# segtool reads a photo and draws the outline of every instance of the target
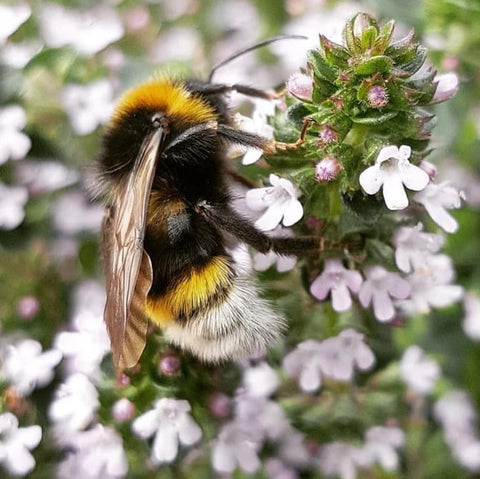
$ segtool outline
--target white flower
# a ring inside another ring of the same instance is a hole
[[[444,239],[441,235],[423,232],[423,224],[419,222],[415,227],[401,227],[396,230],[393,237],[393,242],[396,247],[395,254],[396,264],[401,271],[408,273],[415,269],[425,266],[427,258],[433,254],[438,252],[444,243]]]
[[[465,199],[463,193],[456,190],[447,180],[438,184],[430,183],[425,189],[414,196],[415,201],[423,205],[433,221],[448,233],[455,233],[458,228],[458,224],[454,217],[446,211],[449,209],[457,209],[461,207],[461,201]]]
[[[276,372],[266,362],[261,362],[260,364],[247,368],[243,374],[243,385],[247,394],[254,397],[269,397],[275,392],[278,386],[278,378]]]
[[[132,425],[132,430],[140,437],[146,439],[155,435],[153,442],[151,459],[154,464],[169,463],[175,459],[178,453],[179,442],[183,445],[188,446],[192,445],[201,438],[202,432],[200,428],[192,418],[189,413],[191,409],[188,401],[163,398],[155,402],[153,408],[137,418]]]
[[[459,79],[456,73],[452,72],[447,72],[449,73],[437,74],[434,80],[437,84],[434,96],[431,103],[437,103],[445,101],[454,96],[458,89]]]
[[[42,7],[40,15],[40,29],[46,44],[51,47],[56,48],[70,45],[78,52],[85,55],[93,55],[112,43],[122,38],[124,31],[120,18],[114,10],[104,6],[99,6],[89,10],[68,9],[56,4],[47,4]]]
[[[55,161],[43,160],[37,161],[26,160],[16,164],[16,175],[20,183],[28,188],[30,194],[37,195],[67,187],[71,185],[77,181],[79,177],[78,173],[68,168],[62,163]]]
[[[375,364],[375,357],[372,351],[364,342],[364,335],[352,329],[344,329],[338,336],[329,338],[322,342],[320,354],[321,358],[321,368],[324,375],[339,381],[350,381],[353,376],[355,367],[361,370],[368,370]]]
[[[32,471],[35,467],[35,462],[34,457],[30,454],[30,450],[36,448],[40,442],[42,437],[42,431],[40,426],[36,425],[18,428],[18,419],[12,414],[7,412],[0,415],[0,462],[9,474],[16,476],[23,476]]]
[[[274,115],[274,102],[262,100],[255,101],[255,108],[251,118],[239,115],[237,117],[238,125],[241,129],[269,139],[274,139],[274,129],[268,122],[268,117]],[[242,159],[242,164],[246,165],[250,165],[256,162],[262,156],[263,152],[261,149],[255,148],[249,148]]]
[[[0,229],[11,230],[16,228],[21,224],[25,217],[24,206],[28,199],[28,193],[26,188],[22,187],[10,187],[0,183]]]
[[[298,479],[299,476],[295,470],[288,467],[279,459],[274,458],[268,458],[265,463],[265,470],[268,476],[268,479]]]
[[[403,145],[399,148],[393,145],[389,145],[381,149],[377,157],[375,165],[369,167],[361,173],[359,178],[360,184],[366,193],[370,195],[376,194],[383,185],[383,196],[387,207],[391,210],[400,210],[406,208],[409,202],[404,187],[417,191],[423,190],[427,185],[429,181],[428,174],[418,167],[411,164],[408,160],[411,154],[411,149],[408,145]]]
[[[50,420],[59,426],[60,435],[68,435],[75,431],[83,430],[93,421],[96,412],[99,406],[98,393],[95,387],[85,375],[78,373],[68,377],[66,381],[59,386],[55,393],[54,399],[50,406],[48,413]]]
[[[463,328],[467,336],[474,340],[480,340],[480,298],[476,294],[472,293],[466,293],[464,300],[464,305],[465,315],[463,323]]]
[[[68,114],[74,131],[79,135],[86,135],[91,133],[101,124],[105,124],[111,116],[113,109],[113,89],[111,83],[106,79],[102,79],[86,85],[69,85],[65,87],[62,93],[62,103]]]
[[[395,427],[373,426],[367,430],[365,436],[365,443],[356,456],[357,463],[360,467],[365,468],[370,466],[377,462],[386,470],[391,471],[395,470],[398,466],[398,454],[395,450],[405,445],[405,435],[403,431]]]
[[[387,321],[393,318],[395,314],[395,309],[391,297],[398,299],[404,299],[408,297],[410,293],[410,286],[408,282],[397,274],[388,271],[379,265],[366,267],[364,273],[366,278],[361,287],[358,295],[360,303],[366,308],[372,302],[375,316],[379,321]]]
[[[24,68],[33,58],[37,54],[42,50],[42,45],[37,41],[27,41],[29,42],[12,43],[10,42],[3,46],[0,52],[1,57],[4,63],[12,68],[20,70]]]
[[[413,312],[426,313],[430,311],[430,307],[445,307],[461,299],[463,295],[463,287],[450,284],[454,277],[454,270],[451,259],[445,255],[435,255],[426,258],[424,266],[415,270],[415,272],[407,277],[411,287],[410,298],[399,303],[409,312]]]
[[[350,381],[353,376],[355,367],[361,370],[368,370],[373,366],[375,359],[373,352],[364,342],[364,336],[352,329],[346,329],[337,336],[329,338],[321,342],[310,340],[300,343],[294,351],[285,356],[283,363],[283,367],[287,374],[293,376],[299,376],[299,386],[306,392],[314,392],[320,387],[322,375],[340,381]]]
[[[257,453],[260,446],[259,443],[252,441],[248,432],[248,425],[235,422],[231,422],[223,426],[217,438],[212,447],[212,465],[216,472],[227,474],[231,473],[239,466],[245,473],[252,473],[258,470],[261,463]]]
[[[31,9],[29,5],[24,3],[22,3],[15,5],[0,5],[0,45],[4,43],[10,35],[14,33],[25,21],[27,21],[31,14]]]
[[[440,376],[440,366],[433,360],[428,358],[420,347],[412,344],[404,353],[401,360],[400,367],[401,376],[403,380],[408,386],[412,390],[422,395],[431,393],[437,380]]]
[[[4,163],[9,159],[18,160],[23,159],[31,148],[31,141],[29,137],[21,131],[26,126],[27,120],[26,114],[23,108],[18,105],[10,105],[0,109],[0,165]]]
[[[328,476],[337,476],[341,479],[356,479],[357,475],[357,464],[358,448],[347,443],[338,441],[326,444],[322,447],[319,458],[319,467],[324,474]]]
[[[54,349],[42,353],[42,348],[40,343],[31,339],[25,339],[7,347],[3,359],[3,363],[1,369],[1,373],[10,383],[20,395],[24,396],[28,395],[36,388],[45,386],[51,382],[55,374],[54,369],[57,364],[61,361],[62,355],[60,351]]]
[[[58,332],[54,343],[56,348],[61,351],[67,360],[67,370],[71,373],[79,372],[87,375],[90,379],[97,380],[100,375],[100,365],[105,355],[110,352],[110,343],[103,319],[103,313],[105,302],[105,291],[103,286],[95,281],[84,281],[74,290],[73,307],[73,313],[71,319],[71,331]]]
[[[288,354],[284,357],[282,366],[288,376],[295,376],[299,378],[299,385],[302,390],[309,393],[317,391],[321,385],[321,342],[313,340],[307,340],[297,345],[296,349]]]
[[[67,448],[66,459],[61,462],[57,469],[57,479],[70,479],[76,477],[84,479],[117,479],[125,477],[128,471],[128,464],[121,438],[117,432],[110,428],[97,424],[91,429],[73,434],[68,440]]]
[[[267,271],[271,266],[276,265],[276,268],[279,273],[290,271],[295,267],[297,260],[295,256],[287,256],[279,255],[272,251],[265,254],[256,252],[253,257],[253,269],[257,271]],[[278,227],[270,233],[272,237],[293,237],[293,233],[287,228]]]
[[[75,235],[81,232],[96,232],[100,230],[104,213],[103,208],[99,205],[88,202],[86,196],[78,191],[70,191],[60,196],[53,206],[52,218],[55,228],[60,232],[66,235]]]
[[[281,222],[285,226],[291,226],[299,221],[303,215],[303,209],[302,205],[298,199],[300,193],[296,187],[288,180],[284,178],[279,178],[277,175],[271,174],[269,179],[272,186],[270,187],[252,189],[247,192],[246,199],[247,206],[254,211],[261,211],[266,210],[260,218],[256,221],[255,225],[264,231],[269,231],[275,229]]]
[[[351,307],[352,303],[350,292],[358,293],[362,283],[362,279],[361,274],[357,271],[349,270],[345,268],[340,259],[325,259],[324,269],[321,275],[316,278],[312,283],[310,287],[310,291],[313,296],[322,302],[331,292],[332,306],[335,311],[346,311]]]

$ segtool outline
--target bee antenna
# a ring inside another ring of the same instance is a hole
[[[308,37],[301,35],[280,35],[267,39],[256,44],[236,52],[230,56],[213,67],[209,75],[208,79],[208,83],[211,83],[213,77],[215,72],[220,68],[241,56],[252,51],[275,42],[288,39],[296,39],[307,40]]]

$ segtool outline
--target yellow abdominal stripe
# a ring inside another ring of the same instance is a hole
[[[167,78],[159,78],[143,84],[128,91],[120,100],[112,118],[113,123],[118,121],[139,109],[146,109],[153,110],[157,112],[165,112],[168,116],[191,123],[202,123],[208,121],[216,120],[217,117],[212,106],[211,106],[200,97],[192,95],[181,82],[177,82]]]
[[[230,285],[232,281],[230,268],[228,258],[223,256],[216,256],[211,259],[209,263],[202,267],[193,269],[183,278],[179,282],[176,287],[164,295],[156,298],[148,298],[147,303],[147,313],[150,318],[160,326],[166,326],[169,322],[173,321],[180,316],[187,316],[198,308],[205,307],[219,291],[227,289]]]

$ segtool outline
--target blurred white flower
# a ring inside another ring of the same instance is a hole
[[[85,195],[79,191],[70,191],[60,196],[52,208],[52,219],[56,230],[66,235],[75,235],[81,232],[98,232],[101,226],[104,214],[103,208],[100,205],[89,202]]]
[[[437,82],[437,87],[433,98],[431,103],[439,103],[447,100],[454,96],[458,89],[459,83],[459,79],[456,73],[452,72],[437,74],[433,82]]]
[[[6,65],[19,70],[24,68],[35,55],[41,51],[42,45],[37,41],[29,42],[14,43],[10,42],[3,46],[0,53],[1,57]]]
[[[179,442],[183,445],[188,446],[192,445],[198,441],[202,436],[202,432],[200,428],[190,415],[191,408],[188,401],[167,398],[163,398],[156,401],[153,408],[137,418],[132,425],[132,429],[135,434],[144,439],[155,436],[153,441],[151,459],[154,464],[170,463],[177,457]]]
[[[265,463],[265,470],[267,473],[268,479],[298,479],[299,476],[295,470],[288,467],[280,459],[276,458],[268,458]]]
[[[110,343],[103,319],[103,313],[105,302],[105,290],[101,284],[93,280],[82,282],[74,291],[72,315],[70,321],[72,331],[65,331],[57,334],[54,343],[56,348],[61,351],[67,360],[66,366],[69,373],[83,373],[93,380],[98,380],[100,376],[100,365],[105,355],[110,352]]]
[[[20,105],[10,105],[0,108],[0,165],[11,159],[16,160],[23,159],[27,154],[31,147],[31,139],[21,130],[26,126],[27,120],[25,111]]]
[[[69,84],[62,90],[61,101],[70,119],[74,131],[79,135],[86,135],[92,133],[99,125],[104,124],[108,121],[113,111],[114,105],[113,99],[114,95],[112,84],[109,80],[103,79],[84,85]]]
[[[14,33],[23,23],[27,21],[31,14],[31,7],[26,3],[20,2],[22,3],[11,5],[5,5],[7,4],[0,5],[0,46],[4,43],[10,35]]]
[[[38,446],[42,437],[42,430],[40,426],[36,425],[25,427],[18,427],[18,418],[9,412],[0,415],[0,462],[9,474],[13,476],[24,476],[30,472],[35,468],[35,460],[30,451]]]
[[[398,466],[398,455],[396,450],[404,446],[406,440],[404,432],[400,429],[396,427],[375,426],[368,429],[365,434],[365,442],[358,452],[356,458],[357,465],[362,468],[366,468],[376,463],[380,464],[382,468],[388,471],[394,471]]]
[[[251,118],[237,114],[236,119],[239,128],[246,131],[266,138],[273,139],[274,137],[274,129],[268,122],[268,118],[274,115],[275,111],[275,101],[258,100],[254,102],[255,107]],[[246,165],[250,165],[259,160],[263,153],[262,149],[254,148],[248,148],[242,160],[242,164]]]
[[[462,200],[465,199],[463,192],[459,192],[451,185],[448,180],[438,184],[431,183],[422,191],[414,195],[413,199],[417,202],[423,205],[433,221],[448,233],[455,233],[458,228],[458,224],[454,217],[446,211],[449,209],[457,209],[461,207]]]
[[[10,230],[14,229],[20,225],[24,219],[25,216],[24,207],[28,199],[28,192],[26,188],[18,186],[10,187],[0,183],[0,229]]]
[[[42,347],[40,343],[32,339],[26,339],[17,342],[13,345],[9,345],[4,352],[0,372],[3,377],[14,387],[17,393],[23,396],[29,395],[34,389],[48,385],[52,380],[55,373],[54,368],[58,365],[62,358],[61,352],[54,349],[42,352]]]
[[[356,479],[357,475],[357,464],[358,448],[347,443],[338,441],[323,445],[320,452],[318,463],[321,470],[326,476],[337,476],[341,479]]]
[[[98,393],[95,387],[85,375],[77,373],[68,377],[64,383],[60,384],[50,405],[48,413],[50,420],[58,426],[59,435],[67,437],[75,431],[79,431],[84,429],[93,421],[96,412],[99,406]]]
[[[461,286],[450,284],[454,278],[454,270],[451,258],[444,254],[426,257],[424,266],[416,269],[413,273],[406,278],[409,282],[411,286],[411,290],[410,299],[399,301],[399,304],[408,312],[428,313],[431,307],[444,307],[452,304],[462,298],[463,294],[463,289]]]
[[[281,222],[285,226],[291,226],[299,221],[303,215],[303,208],[298,198],[300,194],[299,190],[288,180],[284,178],[280,178],[274,174],[270,174],[269,180],[272,186],[270,187],[252,189],[247,192],[246,199],[247,206],[254,211],[261,211],[266,210],[260,218],[255,223],[256,226],[264,231],[269,231],[275,229]]]
[[[288,375],[298,377],[300,388],[304,391],[309,393],[317,391],[320,387],[322,382],[321,379],[321,342],[314,340],[307,340],[297,345],[295,349],[284,357],[282,367]]]
[[[241,424],[237,422],[230,422],[223,426],[219,433],[218,437],[213,444],[212,449],[212,465],[215,471],[222,474],[227,474],[232,473],[238,466],[246,473],[254,473],[260,467],[261,463],[257,453],[260,447],[259,443],[251,440],[247,424]]]
[[[365,279],[361,287],[358,295],[360,303],[366,308],[372,303],[375,316],[379,321],[387,321],[393,319],[395,313],[395,309],[391,298],[404,299],[408,297],[410,293],[410,284],[396,273],[390,272],[380,266],[376,265],[366,267],[364,271]]]
[[[257,365],[245,369],[243,373],[243,385],[247,394],[253,397],[269,397],[275,392],[278,386],[278,378],[274,369],[270,367],[267,363],[262,362]]]
[[[122,38],[124,31],[120,18],[114,9],[101,5],[89,10],[68,9],[56,4],[44,4],[41,9],[39,17],[41,34],[47,45],[54,48],[70,45],[79,53],[90,56],[100,51],[110,44]]]
[[[321,342],[313,340],[308,340],[300,343],[294,351],[285,356],[283,363],[283,368],[289,376],[298,376],[300,388],[306,392],[314,392],[320,387],[322,375],[340,381],[350,381],[353,376],[355,367],[361,370],[368,370],[375,364],[374,354],[364,341],[364,335],[352,329],[346,329],[337,336],[328,338]]]
[[[357,271],[345,269],[340,259],[327,259],[324,263],[324,269],[321,275],[316,278],[312,283],[310,287],[310,291],[313,296],[321,301],[325,300],[328,294],[331,293],[332,305],[333,309],[338,312],[347,310],[351,307],[352,303],[350,292],[358,293],[362,283],[362,275]]]
[[[474,472],[480,472],[480,441],[476,430],[477,420],[477,413],[474,406],[466,393],[460,390],[454,390],[444,396],[435,403],[433,411],[435,419],[441,424],[446,442],[450,447],[455,458],[465,467]]]
[[[401,377],[408,387],[419,394],[424,395],[432,392],[436,382],[439,378],[441,373],[438,363],[427,357],[422,349],[416,345],[412,345],[405,350],[400,363],[400,369]]]
[[[152,63],[165,63],[171,61],[179,61],[192,62],[199,54],[201,42],[201,38],[197,30],[183,26],[179,26],[170,29],[153,42],[149,50],[149,58]]]
[[[97,424],[91,429],[73,434],[68,440],[68,445],[66,457],[58,466],[56,475],[57,479],[69,479],[77,477],[84,479],[119,479],[125,477],[128,471],[128,464],[121,437],[116,431],[110,428]]]
[[[48,160],[27,160],[16,163],[16,175],[20,184],[27,187],[30,194],[37,195],[63,188],[71,185],[79,179],[78,173],[73,170],[68,168],[60,162]]]
[[[329,338],[321,342],[321,368],[324,375],[339,381],[350,381],[353,377],[355,367],[363,371],[370,369],[375,364],[375,357],[372,351],[364,342],[364,335],[352,329],[344,329],[338,336]]]
[[[393,244],[396,246],[395,255],[396,264],[401,271],[408,273],[415,269],[423,267],[428,257],[440,250],[444,243],[444,239],[441,235],[423,232],[423,224],[419,222],[415,227],[401,227],[396,230],[393,237]]]
[[[369,167],[361,173],[359,178],[360,184],[366,193],[370,195],[376,194],[383,185],[382,193],[387,207],[391,210],[400,210],[406,208],[409,203],[404,187],[417,191],[423,190],[427,185],[429,181],[428,174],[417,166],[410,164],[409,160],[411,153],[411,148],[406,145],[398,146],[390,145],[381,149],[376,160],[375,165]]]
[[[476,341],[480,340],[480,297],[472,292],[465,294],[464,303],[465,316],[463,322],[463,329],[468,337]]]

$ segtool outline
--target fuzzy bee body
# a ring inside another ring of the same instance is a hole
[[[105,319],[111,340],[115,365],[128,368],[137,362],[145,345],[149,319],[160,326],[168,340],[207,361],[237,359],[263,350],[278,338],[283,328],[283,320],[260,295],[254,280],[231,252],[244,242],[263,252],[273,249],[281,253],[294,254],[305,247],[287,238],[273,240],[258,230],[232,208],[229,171],[226,159],[228,145],[237,144],[269,150],[273,147],[270,140],[237,129],[233,123],[223,95],[232,89],[259,96],[263,93],[243,86],[230,87],[200,82],[179,82],[168,79],[159,79],[133,89],[122,98],[104,134],[102,154],[99,161],[98,183],[107,208],[103,234],[103,253],[107,287]]]

